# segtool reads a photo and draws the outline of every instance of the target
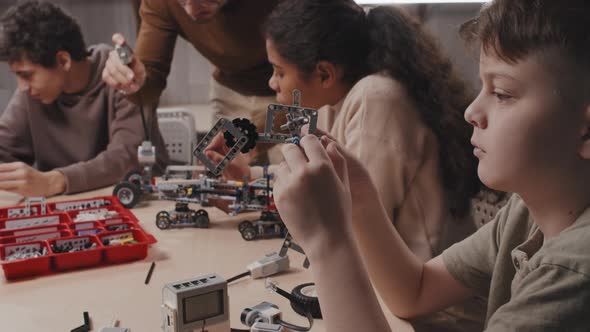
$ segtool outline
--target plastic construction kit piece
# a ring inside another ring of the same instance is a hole
[[[227,291],[227,281],[217,274],[208,274],[197,277],[166,284],[162,291],[162,313],[163,317],[162,328],[164,332],[190,332],[194,331],[225,332],[230,331],[229,312],[229,299]]]
[[[145,285],[149,284],[152,275],[155,267],[155,262],[152,262],[149,269],[148,273],[144,282]]]
[[[229,162],[234,159],[238,152],[245,148],[246,146],[255,145],[255,138],[249,137],[247,133],[243,133],[234,123],[227,119],[221,117],[213,127],[198,144],[196,148],[193,151],[193,155],[204,164],[207,169],[215,176],[220,176],[223,170]],[[231,136],[230,142],[234,144],[229,145],[230,149],[221,161],[217,164],[207,157],[204,152],[205,150],[216,135],[223,130],[229,132]],[[237,119],[241,123],[242,120]]]
[[[91,331],[91,324],[88,312],[84,312],[83,315],[84,320],[84,324],[71,330],[71,332],[87,332]]]
[[[113,194],[125,208],[132,208],[137,204],[144,193],[157,194],[157,199],[174,201],[178,203],[191,203],[204,205],[210,205],[210,200],[223,201],[227,203],[220,206],[226,212],[233,215],[246,211],[258,211],[265,210],[270,204],[268,192],[273,190],[269,183],[270,179],[266,178],[253,181],[235,181],[211,178],[202,174],[197,179],[181,179],[174,177],[160,180],[156,182],[147,177],[148,173],[137,171],[131,171],[123,181],[116,185]],[[186,175],[187,171],[182,171]]]
[[[36,209],[35,216],[8,217],[8,211],[25,209],[24,205],[0,209],[0,264],[7,280],[15,279],[71,270],[80,268],[139,260],[147,256],[149,245],[158,241],[142,228],[137,217],[120,205],[115,197],[109,196],[52,203],[48,204],[46,214],[36,214],[42,210],[37,202],[30,210]],[[82,219],[87,221],[74,222]],[[107,242],[109,246],[102,244]]]
[[[123,45],[116,44],[118,45],[115,45],[115,50],[117,53],[122,63],[127,66],[131,65],[133,61],[133,51],[130,46],[126,43],[121,44]]]
[[[238,228],[244,240],[249,241],[261,238],[282,238],[287,235],[288,231],[277,210],[263,210],[259,219],[254,221],[243,221],[239,224]]]
[[[160,211],[156,216],[156,226],[160,229],[167,229],[171,227],[182,227],[191,226],[199,228],[209,228],[209,217],[207,212],[203,209],[195,210],[189,208],[188,203],[180,202],[176,202],[174,210],[166,211]]]
[[[268,254],[264,257],[247,265],[247,269],[248,269],[252,278],[255,279],[267,277],[289,269],[290,265],[289,258],[287,255],[281,256],[278,253],[275,252]]]
[[[278,324],[271,324],[260,322],[255,322],[250,328],[250,332],[282,332],[284,329],[282,325]]]
[[[41,209],[40,213],[42,214],[46,214],[47,213],[46,206],[46,202],[44,197],[30,197],[25,199],[25,216],[30,216],[31,214],[31,204],[34,203],[40,203]]]
[[[292,249],[306,256],[306,257],[303,264],[304,268],[308,268],[310,264],[309,260],[306,255],[303,249],[298,244],[294,242],[292,236],[288,233],[287,233],[279,253],[280,256],[285,256],[290,248],[291,249]]]
[[[274,304],[267,302],[262,302],[252,307],[245,308],[242,312],[240,316],[240,320],[244,325],[251,326],[257,322],[261,322],[269,324],[277,324],[281,319],[282,314],[278,307]]]
[[[217,121],[212,128],[196,147],[193,152],[194,156],[203,163],[213,176],[220,176],[224,168],[234,159],[238,152],[246,153],[251,149],[255,147],[257,143],[290,143],[299,144],[302,134],[301,130],[304,125],[309,125],[308,133],[313,134],[317,126],[317,110],[308,108],[301,107],[300,101],[301,97],[299,90],[293,90],[293,105],[269,104],[267,110],[265,128],[264,132],[260,133],[256,133],[256,127],[246,119],[235,119],[231,122],[227,119],[222,118]],[[223,131],[226,144],[230,149],[221,161],[217,164],[208,158],[204,152],[216,135]],[[281,113],[286,115],[287,122],[281,125],[280,128],[283,132],[274,132],[276,115]]]

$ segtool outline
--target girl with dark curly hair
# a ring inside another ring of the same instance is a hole
[[[327,131],[364,163],[378,188],[381,199],[399,233],[412,250],[424,260],[434,257],[450,244],[466,236],[475,229],[469,215],[470,200],[479,189],[476,168],[476,163],[469,140],[471,128],[463,119],[463,113],[470,101],[465,84],[456,76],[449,59],[445,57],[431,36],[425,32],[419,23],[395,7],[375,7],[367,13],[352,1],[340,0],[283,1],[270,15],[266,25],[267,53],[275,71],[268,84],[276,91],[278,103],[290,104],[293,89],[301,90],[303,106],[319,108],[318,127]],[[363,223],[362,217],[355,221]]]

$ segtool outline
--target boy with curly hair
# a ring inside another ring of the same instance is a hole
[[[480,75],[483,85],[481,92],[465,112],[465,119],[475,128],[471,139],[475,156],[479,159],[478,174],[483,183],[494,189],[515,193],[495,218],[470,237],[454,245],[426,263],[421,262],[406,246],[389,220],[366,170],[355,158],[325,137],[304,136],[301,148],[291,144],[284,147],[285,162],[279,170],[274,187],[276,205],[289,230],[306,251],[311,262],[324,317],[328,331],[389,331],[372,286],[378,291],[390,311],[403,318],[414,318],[442,309],[476,294],[488,297],[485,331],[543,332],[548,331],[587,331],[590,324],[590,243],[590,95],[590,41],[586,23],[590,18],[590,3],[586,0],[553,1],[549,0],[495,0],[481,11],[479,17],[465,24],[461,30],[467,40],[481,46]]]
[[[78,22],[57,6],[48,2],[31,1],[18,4],[7,10],[0,20],[0,60],[8,63],[18,82],[18,87],[0,118],[0,189],[17,193],[26,196],[50,196],[55,194],[80,192],[112,184],[121,179],[127,171],[137,166],[136,149],[144,137],[139,108],[102,82],[101,74],[111,49],[106,45],[96,45],[87,49]],[[159,153],[159,163],[163,164],[167,154],[156,123],[146,113],[151,138]]]

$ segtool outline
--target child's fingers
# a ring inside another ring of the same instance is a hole
[[[24,163],[20,162],[10,162],[8,163],[0,163],[0,172],[5,172],[14,171],[22,168],[26,165]]]
[[[205,151],[205,155],[212,161],[217,163],[221,161],[224,157],[223,155],[215,151],[211,150],[209,151]]]
[[[282,179],[288,179],[290,175],[290,170],[286,162],[282,161],[277,168],[275,172],[275,174],[273,186],[273,191],[280,191],[282,188],[284,184],[284,180]]]
[[[318,137],[326,136],[330,138],[332,140],[336,141],[336,139],[330,134],[322,129],[316,128],[314,132],[312,134]],[[301,127],[302,134],[306,135],[309,134],[309,124],[307,124]]]
[[[114,35],[113,33],[112,39],[113,43],[118,44],[116,45],[121,45],[125,44],[125,37],[120,33],[115,33]]]
[[[220,153],[227,151],[230,148],[227,148],[225,144],[225,140],[222,134],[223,133],[218,133],[210,142],[205,150],[205,152],[210,151],[216,151]]]
[[[348,171],[346,160],[343,155],[339,151],[335,142],[330,142],[327,146],[326,151],[341,182],[347,187],[349,186]]]
[[[310,162],[320,162],[325,160],[329,160],[327,153],[322,145],[319,138],[313,135],[306,135],[301,140],[300,144]]]
[[[284,144],[281,149],[286,163],[291,170],[301,169],[306,165],[308,161],[302,150],[298,146],[294,144]]]
[[[24,186],[25,182],[24,180],[11,180],[7,181],[0,181],[0,190],[3,190],[12,192],[16,192],[19,190]]]

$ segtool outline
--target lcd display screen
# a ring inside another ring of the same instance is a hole
[[[185,324],[208,319],[222,315],[224,312],[223,290],[219,290],[183,299],[183,320]]]

